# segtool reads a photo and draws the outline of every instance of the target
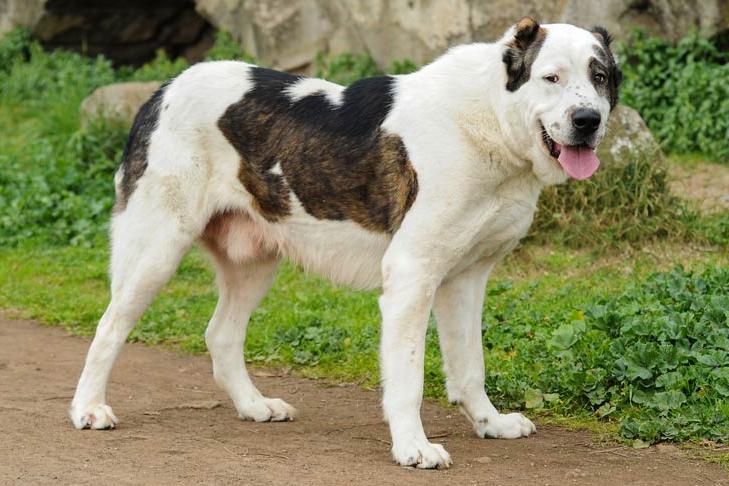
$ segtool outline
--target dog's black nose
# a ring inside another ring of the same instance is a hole
[[[592,109],[577,109],[572,116],[572,123],[577,132],[583,135],[591,135],[600,127],[601,117],[600,113]]]

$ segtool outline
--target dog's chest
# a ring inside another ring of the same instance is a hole
[[[536,209],[539,192],[539,188],[520,191],[503,192],[490,199],[486,202],[481,210],[489,215],[476,230],[472,240],[473,244],[454,268],[453,272],[458,272],[478,261],[491,258],[498,259],[510,252],[527,233],[532,223]]]

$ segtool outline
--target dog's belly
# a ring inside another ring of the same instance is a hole
[[[391,239],[389,234],[371,231],[349,220],[332,220],[318,219],[308,214],[292,193],[292,214],[282,221],[273,223],[265,220],[250,207],[218,214],[208,223],[201,240],[211,250],[225,255],[231,261],[237,264],[251,263],[261,259],[284,258],[302,266],[306,271],[322,276],[334,282],[364,289],[373,289],[381,286],[381,261]]]
[[[335,282],[365,289],[373,289],[381,286],[381,261],[391,239],[389,234],[371,231],[349,220],[338,221],[317,219],[307,214],[299,203],[290,218],[276,228],[279,238],[281,253],[290,260],[299,264],[307,271],[323,276]]]

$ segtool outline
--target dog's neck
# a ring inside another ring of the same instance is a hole
[[[506,76],[500,54],[494,55],[493,51],[500,51],[504,48],[498,43],[475,43],[454,48],[421,70],[429,80],[437,80],[429,90],[433,92],[431,101],[446,104],[452,120],[468,143],[474,157],[490,180],[490,185],[498,186],[510,178],[532,178],[539,181],[542,187],[549,184],[533,171],[533,164],[528,155],[531,145],[535,143],[531,138],[515,139],[513,133],[529,133],[529,127],[521,127],[526,121],[509,104],[509,94],[504,90],[486,90],[487,86],[506,86]],[[490,64],[485,64],[483,59],[497,59]],[[504,127],[510,127],[508,134]]]

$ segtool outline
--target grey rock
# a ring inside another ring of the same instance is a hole
[[[645,157],[658,162],[663,160],[664,156],[659,145],[642,118],[636,110],[624,105],[617,105],[610,116],[606,135],[597,150],[597,154],[602,164],[607,165],[623,164],[637,157],[641,158]]]
[[[129,82],[112,84],[98,88],[80,104],[80,114],[81,126],[85,127],[94,120],[102,118],[112,123],[120,124],[126,127],[130,127],[137,112],[144,102],[148,100],[161,84],[158,80],[149,82]]]

